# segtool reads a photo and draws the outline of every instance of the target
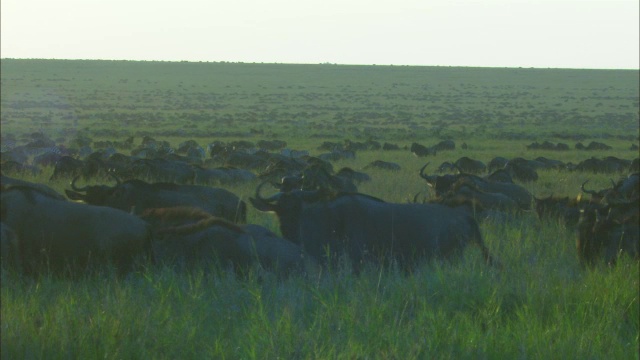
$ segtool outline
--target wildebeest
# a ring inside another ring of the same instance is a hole
[[[581,263],[587,265],[594,265],[599,258],[603,258],[607,264],[614,265],[620,254],[625,253],[636,259],[640,258],[640,229],[638,225],[640,220],[640,212],[638,200],[610,205],[593,204],[582,210],[578,226],[577,251]]]
[[[12,178],[4,175],[0,175],[0,184],[5,187],[12,186],[23,186],[35,188],[39,191],[44,193],[53,198],[60,200],[67,200],[64,196],[60,194],[50,187],[44,184],[30,182],[28,181]]]
[[[149,225],[138,217],[117,209],[75,203],[57,199],[42,191],[33,187],[22,185],[1,186],[1,220],[14,231],[17,237],[20,262],[26,273],[37,273],[48,270],[55,273],[63,272],[67,269],[80,270],[111,262],[121,273],[130,270],[136,258],[142,255],[151,256],[151,244],[152,240]]]
[[[515,213],[522,210],[518,203],[509,197],[501,193],[493,193],[480,191],[479,188],[463,185],[440,196],[432,200],[431,203],[436,203],[452,207],[458,207],[462,206],[468,209],[471,213],[475,214],[475,218],[484,218],[489,213],[496,210],[502,212],[511,213]]]
[[[394,162],[390,162],[379,160],[375,160],[364,167],[364,169],[376,168],[381,169],[395,171],[400,171],[402,167],[398,164]]]
[[[434,157],[437,153],[437,150],[432,147],[427,147],[423,145],[414,142],[414,143],[411,144],[410,151],[415,155],[419,157],[425,157],[423,156],[434,155]]]
[[[571,198],[567,196],[561,197],[551,195],[547,197],[538,199],[534,197],[536,213],[540,219],[559,219],[567,226],[573,227],[577,225],[580,217],[580,212],[582,207],[588,205],[588,202],[582,201],[581,197]]]
[[[455,161],[454,165],[456,166],[461,173],[476,174],[482,173],[486,172],[487,168],[486,164],[479,160],[472,159],[468,157],[464,156]]]
[[[474,189],[482,193],[497,193],[505,195],[517,203],[520,209],[525,210],[529,210],[534,197],[524,188],[517,184],[501,182],[492,182],[475,175],[463,173],[458,174],[432,175],[427,175],[424,171],[429,163],[426,163],[420,170],[420,175],[427,183],[431,187],[435,190],[436,196],[440,197],[451,191],[455,192],[456,190],[465,186],[471,189]]]
[[[403,268],[408,269],[419,260],[436,257],[441,258],[450,258],[461,251],[469,242],[479,246],[486,261],[492,264],[492,258],[484,244],[476,221],[463,210],[436,204],[403,204],[389,203],[367,195],[355,193],[331,195],[321,191],[300,191],[280,192],[266,199],[259,194],[263,183],[256,188],[255,198],[249,198],[256,210],[267,212],[275,212],[279,218],[281,232],[285,238],[301,246],[311,256],[323,262],[346,255],[356,267],[368,260],[387,262],[394,259]]]
[[[523,182],[528,182],[535,181],[539,178],[536,169],[535,161],[528,160],[521,158],[514,158],[516,159],[509,160],[504,169],[509,172],[513,179]],[[539,165],[543,167],[543,164]]]
[[[581,187],[582,192],[591,195],[591,201],[595,203],[616,203],[630,201],[638,201],[640,198],[640,174],[634,173],[625,178],[620,179],[617,183],[612,181],[612,187],[599,190],[589,190],[584,187],[590,180],[586,180]]]
[[[155,236],[154,247],[155,258],[158,263],[187,269],[196,266],[207,266],[211,264],[225,267],[230,266],[234,269],[240,271],[257,264],[266,269],[282,273],[301,268],[305,259],[300,247],[278,236],[264,227],[252,224],[238,225],[212,215],[200,209],[185,207],[147,209],[141,216],[154,225]]]
[[[199,207],[209,213],[233,222],[246,222],[246,203],[233,193],[225,189],[194,185],[181,185],[169,183],[148,183],[141,180],[130,180],[122,182],[116,178],[117,184],[111,187],[106,185],[86,186],[79,188],[75,184],[77,177],[71,183],[72,190],[65,190],[66,195],[71,199],[94,205],[107,206],[140,214],[146,209],[179,206]]]
[[[432,147],[435,151],[455,150],[455,142],[452,140],[442,140],[437,144]]]

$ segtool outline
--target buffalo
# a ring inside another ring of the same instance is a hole
[[[345,255],[357,269],[365,261],[371,260],[385,263],[396,261],[403,269],[410,269],[419,259],[440,258],[450,258],[461,251],[469,242],[479,246],[486,261],[491,264],[493,260],[483,242],[477,223],[466,211],[437,204],[401,204],[389,203],[367,195],[356,193],[331,194],[323,191],[301,191],[280,192],[268,198],[264,198],[259,193],[263,183],[256,188],[255,198],[249,200],[257,210],[265,212],[275,212],[279,219],[281,232],[285,238],[301,246],[311,256],[326,264],[329,259],[338,259]]]
[[[423,156],[434,155],[434,157],[437,153],[437,150],[432,147],[427,147],[418,143],[413,143],[411,144],[410,151],[415,155],[419,157],[425,157]]]
[[[221,217],[230,221],[242,223],[246,221],[246,203],[233,193],[225,189],[194,185],[181,185],[169,183],[148,183],[141,180],[130,180],[122,182],[116,178],[117,184],[111,187],[106,185],[86,186],[80,188],[76,186],[77,176],[71,183],[72,190],[64,190],[69,199],[80,201],[94,205],[107,206],[139,214],[150,208],[156,208],[180,206],[198,207],[216,216]]]
[[[1,191],[1,221],[14,231],[17,238],[17,255],[25,272],[33,274],[48,270],[54,273],[61,273],[67,270],[84,270],[96,265],[111,263],[122,273],[132,269],[135,259],[141,256],[151,257],[151,249],[152,239],[149,225],[138,217],[117,209],[80,204],[66,201],[53,197],[48,193],[33,187],[22,185],[3,185]]]
[[[154,254],[157,262],[170,266],[187,269],[197,266],[217,265],[232,268],[238,272],[256,264],[264,268],[279,273],[284,273],[303,268],[304,254],[300,247],[278,236],[264,227],[252,224],[238,225],[214,216],[200,209],[185,207],[147,209],[141,216],[154,225],[155,238],[154,245]]]
[[[608,265],[615,265],[617,259],[620,255],[625,253],[635,259],[640,259],[640,228],[638,224],[640,220],[640,211],[637,200],[611,205],[593,204],[582,210],[578,227],[578,236],[576,246],[579,259],[583,265],[593,266],[598,260],[603,258]]]
[[[482,161],[469,158],[469,157],[464,156],[455,161],[454,165],[456,166],[461,173],[476,174],[483,173],[487,171],[487,166]]]
[[[379,160],[375,160],[364,167],[364,169],[369,169],[374,168],[393,171],[400,171],[402,167],[398,164],[394,162],[390,162]]]
[[[559,219],[566,225],[572,227],[577,226],[580,216],[581,209],[589,203],[581,200],[581,197],[576,198],[564,197],[559,197],[551,195],[545,198],[534,198],[535,204],[535,209],[537,214],[540,219]]]
[[[446,174],[441,176],[435,175],[427,175],[424,171],[429,163],[426,163],[421,169],[419,174],[427,183],[431,187],[435,190],[436,196],[441,197],[451,191],[455,192],[459,189],[465,186],[481,193],[486,193],[501,194],[515,201],[519,208],[523,210],[530,210],[533,199],[532,194],[520,185],[506,182],[492,182],[475,175],[462,173],[458,174]]]

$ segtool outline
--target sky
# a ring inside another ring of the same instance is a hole
[[[315,63],[399,65],[616,69],[638,69],[640,65],[640,1],[635,0],[274,0],[1,0],[0,5],[0,58],[88,59],[292,63]]]

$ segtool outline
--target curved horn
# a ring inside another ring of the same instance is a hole
[[[262,181],[257,187],[255,193],[255,198],[260,201],[268,203],[270,203],[274,202],[278,200],[281,194],[282,193],[278,193],[268,198],[265,198],[260,195],[260,191],[263,186],[270,181]]]
[[[424,171],[429,164],[431,162],[427,162],[420,170],[419,174],[422,178],[427,179],[427,175],[424,174]]]
[[[420,174],[421,178],[425,179],[428,185],[432,187],[435,186],[436,181],[437,179],[437,175],[428,175],[424,174],[425,167],[426,168],[429,164],[429,162],[427,162],[420,170],[419,176]]]
[[[75,184],[75,183],[80,176],[81,175],[76,175],[72,180],[70,184],[71,188],[75,191],[78,192],[86,192],[88,189],[88,185],[81,188],[78,188]]]
[[[581,188],[582,192],[593,195],[598,195],[598,193],[596,191],[592,190],[587,190],[584,188],[585,184],[589,182],[589,179],[587,179],[581,186]]]

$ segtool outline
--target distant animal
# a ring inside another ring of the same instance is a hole
[[[521,186],[517,184],[502,182],[494,182],[486,180],[476,175],[463,173],[457,174],[433,175],[426,175],[425,170],[429,163],[426,163],[420,170],[419,175],[427,182],[428,186],[434,189],[437,197],[443,196],[449,192],[453,191],[454,193],[459,189],[463,187],[467,187],[481,193],[495,193],[502,194],[513,200],[521,210],[530,210],[533,199],[531,193]]]
[[[72,200],[81,201],[94,205],[107,206],[139,214],[150,208],[156,208],[180,206],[198,207],[214,215],[233,222],[246,223],[246,203],[233,193],[225,189],[194,185],[181,185],[169,183],[148,183],[141,180],[130,180],[122,182],[116,177],[116,186],[101,185],[76,187],[77,176],[71,183],[72,190],[65,190],[67,197]]]
[[[427,147],[423,145],[413,142],[410,148],[410,151],[415,155],[419,157],[423,157],[426,156],[431,155],[435,156],[437,154],[437,150],[432,147]]]
[[[135,216],[117,209],[75,203],[61,200],[44,191],[27,185],[1,185],[1,221],[12,229],[17,237],[19,259],[25,272],[33,274],[49,271],[56,273],[62,273],[70,269],[72,273],[89,269],[93,266],[111,263],[122,273],[130,271],[137,257],[146,256],[151,257],[151,232],[147,223]]]
[[[390,162],[379,160],[375,160],[363,168],[366,169],[374,168],[387,170],[394,171],[400,171],[402,167],[398,164],[394,162]]]
[[[478,174],[483,173],[487,171],[487,167],[482,161],[469,158],[469,157],[464,156],[455,161],[454,164],[459,170],[462,173],[474,174]]]
[[[275,212],[279,219],[281,232],[285,238],[299,245],[311,256],[326,264],[346,255],[356,269],[364,262],[371,261],[381,263],[396,261],[402,268],[409,269],[419,260],[433,258],[450,258],[461,252],[469,242],[479,246],[487,263],[493,263],[493,259],[484,244],[477,223],[469,214],[462,210],[436,204],[401,204],[387,203],[379,199],[363,194],[330,194],[320,191],[302,191],[280,192],[267,198],[260,195],[261,183],[256,189],[255,197],[249,200],[257,210],[265,212]]]

